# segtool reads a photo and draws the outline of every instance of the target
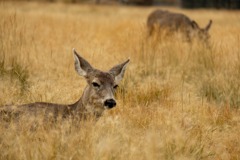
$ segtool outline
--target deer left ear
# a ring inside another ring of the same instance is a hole
[[[86,77],[88,73],[92,71],[93,69],[93,67],[82,57],[78,54],[74,48],[73,47],[73,52],[75,64],[75,69],[80,76],[82,76]]]
[[[115,83],[118,84],[119,84],[122,79],[123,79],[125,71],[126,68],[128,63],[129,63],[130,59],[128,59],[128,60],[120,64],[115,66],[109,70],[109,73],[113,75],[115,78]]]

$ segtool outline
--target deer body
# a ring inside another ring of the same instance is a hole
[[[55,118],[59,117],[66,118],[70,116],[82,118],[91,115],[91,116],[100,117],[105,110],[110,109],[116,106],[116,103],[114,95],[116,89],[119,83],[122,79],[124,75],[125,69],[129,61],[128,60],[121,64],[115,66],[107,72],[104,72],[93,68],[85,59],[78,55],[74,48],[73,51],[75,62],[75,68],[78,74],[84,77],[87,81],[87,85],[81,97],[76,103],[68,105],[48,103],[42,102],[38,102],[16,106],[10,105],[12,106],[5,106],[0,108],[0,116],[18,116],[22,114],[32,115],[36,116],[41,114],[47,117],[51,116]]]
[[[205,41],[206,40],[209,38],[208,30],[210,29],[212,22],[211,20],[210,20],[208,25],[204,28],[203,29],[199,27],[197,23],[189,18],[185,15],[184,14],[176,13],[171,12],[162,10],[155,10],[155,11],[151,13],[148,17],[147,22],[148,32],[149,36],[151,36],[155,30],[163,30],[174,33],[175,32],[179,32],[184,34],[188,40],[190,40],[197,37],[198,38]]]

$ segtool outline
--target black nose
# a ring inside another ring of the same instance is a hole
[[[108,108],[112,108],[116,106],[116,101],[113,99],[108,99],[104,102],[104,106],[107,106]]]

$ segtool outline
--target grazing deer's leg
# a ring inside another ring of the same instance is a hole
[[[151,26],[149,27],[148,28],[148,37],[151,37],[153,32],[153,28],[155,27]]]
[[[192,43],[192,41],[191,32],[188,30],[186,30],[185,34],[186,40],[187,42]]]

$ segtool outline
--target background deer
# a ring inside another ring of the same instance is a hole
[[[104,72],[94,68],[82,57],[73,49],[73,51],[75,62],[75,69],[79,75],[85,77],[86,81],[87,81],[87,85],[81,97],[76,103],[68,105],[48,103],[42,102],[38,102],[16,106],[5,106],[0,108],[0,115],[4,118],[14,117],[18,117],[22,114],[27,115],[36,115],[34,116],[43,115],[45,117],[52,116],[55,120],[59,116],[63,118],[70,116],[84,118],[89,115],[93,115],[95,117],[100,117],[104,110],[112,108],[116,106],[116,103],[114,95],[116,88],[117,90],[118,85],[123,78],[127,64],[129,63],[129,59],[123,63],[117,65],[112,68],[107,72]]]
[[[211,26],[212,22],[212,20],[209,21],[208,25],[204,28],[200,28],[197,23],[186,16],[186,15],[178,13],[173,13],[168,11],[158,10],[154,10],[148,17],[147,22],[148,32],[149,36],[151,36],[155,30],[162,31],[166,31],[172,33],[177,32],[181,32],[186,37],[188,41],[190,41],[194,38],[197,38],[204,41],[207,41],[210,37],[208,32]]]

